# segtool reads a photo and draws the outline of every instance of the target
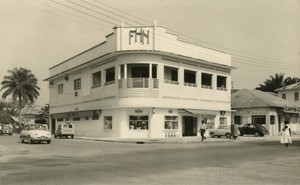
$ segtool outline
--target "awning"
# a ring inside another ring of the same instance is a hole
[[[81,117],[91,117],[95,114],[93,114],[93,110],[88,110],[90,111],[83,111],[73,112],[61,113],[53,114],[53,119],[61,119],[66,118]]]
[[[215,117],[218,113],[225,112],[223,113],[229,112],[233,112],[236,110],[212,110],[196,109],[178,109],[178,113],[187,113],[195,116],[198,115],[210,116],[214,116]]]

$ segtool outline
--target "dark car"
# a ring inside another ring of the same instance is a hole
[[[263,126],[259,124],[248,123],[250,124],[246,124],[242,127],[239,127],[240,135],[243,136],[244,134],[249,135],[253,135],[257,137],[259,136],[263,137],[264,135],[268,135],[269,133],[267,129]]]

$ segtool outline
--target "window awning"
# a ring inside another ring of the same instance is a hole
[[[178,109],[178,113],[188,113],[192,115],[211,115],[215,116],[219,113],[218,112],[224,111],[222,112],[234,112],[234,110],[212,110],[196,109]]]

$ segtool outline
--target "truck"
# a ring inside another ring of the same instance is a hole
[[[55,132],[54,137],[57,138],[68,138],[70,136],[72,140],[74,137],[75,130],[74,125],[73,123],[62,123],[60,124],[59,124],[56,131]]]

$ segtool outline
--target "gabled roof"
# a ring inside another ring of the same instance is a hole
[[[299,89],[300,91],[300,82],[299,82],[285,86],[281,88],[276,89],[276,91],[288,90],[292,90]]]
[[[243,108],[253,108],[272,107],[284,107],[288,105],[291,106],[297,106],[297,104],[288,101],[273,95],[269,93],[260,91],[258,90],[242,89],[242,90],[236,92],[232,94],[231,99],[231,105],[232,109]]]

